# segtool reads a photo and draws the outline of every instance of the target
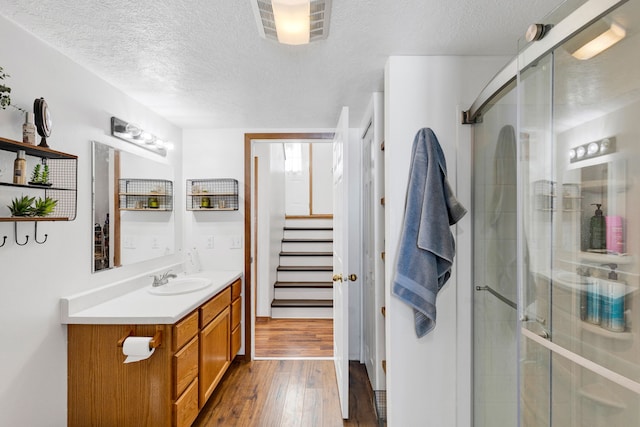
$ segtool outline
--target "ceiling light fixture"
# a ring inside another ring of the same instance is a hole
[[[569,149],[569,158],[571,164],[579,161],[597,157],[615,152],[615,144],[616,140],[615,137],[610,137],[588,143]]]
[[[624,28],[614,23],[613,22],[608,29],[590,40],[572,53],[572,56],[580,60],[587,60],[597,55],[615,44],[621,40],[626,36],[626,32]]]
[[[309,31],[310,27],[310,4],[308,0],[272,0],[272,7],[278,41],[283,44],[295,45],[308,44],[310,39]]]
[[[163,140],[148,132],[136,125],[114,117],[111,117],[111,134],[115,137],[164,156],[166,156],[168,150],[173,149],[173,144]]]
[[[327,38],[330,14],[331,0],[250,0],[261,36],[268,39],[275,40],[283,44],[296,45],[305,44]]]

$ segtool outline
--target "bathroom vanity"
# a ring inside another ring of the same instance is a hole
[[[211,284],[203,289],[182,293],[158,294],[148,285],[136,288],[135,284],[120,284],[120,288],[133,287],[132,291],[110,298],[113,289],[101,289],[102,296],[89,293],[62,299],[62,321],[68,324],[68,426],[106,425],[139,426],[190,426],[218,384],[240,348],[241,340],[241,273],[232,271],[198,272],[197,277],[211,279]],[[126,364],[122,344],[127,337],[153,337],[150,345],[156,347],[147,359]],[[150,279],[144,276],[139,281]]]

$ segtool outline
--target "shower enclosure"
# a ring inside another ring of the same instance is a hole
[[[573,10],[561,10],[542,21],[543,39],[522,43],[518,57],[497,77],[496,90],[468,114],[474,124],[474,380],[474,426],[640,426],[640,214],[640,125],[640,5],[638,1],[593,0],[574,3]]]

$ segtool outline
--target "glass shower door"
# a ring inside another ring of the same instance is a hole
[[[599,15],[543,56],[529,63],[519,64],[519,147],[521,226],[519,232],[519,278],[521,283],[520,398],[520,426],[604,427],[640,425],[640,229],[640,131],[637,123],[640,109],[640,4],[630,0]],[[580,9],[582,13],[608,2],[591,0]],[[606,49],[588,53],[596,44]]]
[[[474,199],[473,203],[474,233],[474,348],[474,427],[514,427],[517,422],[517,327],[516,309],[517,293],[517,240],[516,220],[517,214],[516,195],[517,191],[516,150],[516,104],[515,81],[497,95],[492,103],[480,111],[481,119],[473,127],[473,140]]]

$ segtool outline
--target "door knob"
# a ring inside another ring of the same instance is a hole
[[[355,274],[349,274],[347,280],[350,281],[356,281],[357,279],[357,275]]]
[[[343,280],[342,274],[335,274],[332,279],[334,280],[332,281],[337,281],[342,282]]]

